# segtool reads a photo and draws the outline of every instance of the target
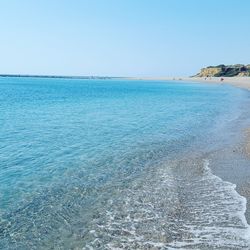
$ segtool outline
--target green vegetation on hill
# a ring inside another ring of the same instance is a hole
[[[246,65],[240,64],[230,65],[226,65],[220,64],[222,65],[215,66],[211,66],[201,69],[199,73],[196,75],[194,76],[199,77],[230,77],[239,76],[237,77],[244,76],[250,76],[250,64]]]

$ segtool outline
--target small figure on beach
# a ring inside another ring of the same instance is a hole
[[[220,81],[223,82],[224,80],[224,78],[221,78]]]

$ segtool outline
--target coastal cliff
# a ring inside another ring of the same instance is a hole
[[[250,64],[246,65],[241,64],[229,65],[222,65],[224,64],[216,66],[211,66],[204,68],[203,67],[200,71],[195,77],[232,77],[239,76],[237,77],[246,76],[250,76]]]

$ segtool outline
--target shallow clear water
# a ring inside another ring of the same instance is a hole
[[[244,217],[245,199],[237,194],[233,185],[213,175],[209,169],[209,152],[215,150],[228,143],[229,125],[235,124],[242,111],[243,104],[250,101],[246,91],[223,85],[206,85],[150,81],[55,79],[31,78],[0,78],[0,248],[19,249],[71,249],[110,249],[114,248],[139,249],[189,248],[206,249],[248,249],[248,226]]]

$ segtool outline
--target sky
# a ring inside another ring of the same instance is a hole
[[[79,75],[124,76],[153,76],[188,76],[197,73],[200,68],[211,65],[240,63],[245,64],[250,64],[250,0],[76,0],[72,1],[64,0],[0,0],[0,74]]]

